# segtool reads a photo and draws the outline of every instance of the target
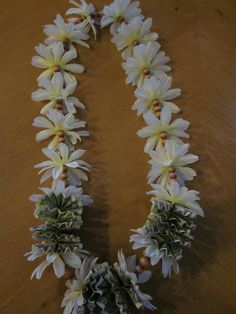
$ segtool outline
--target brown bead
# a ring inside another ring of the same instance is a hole
[[[55,65],[54,68],[54,72],[60,72],[61,69],[59,65]]]
[[[158,105],[154,107],[154,111],[157,112],[161,112],[162,108]]]
[[[58,140],[59,142],[60,143],[65,143],[65,138],[61,137],[60,136]]]
[[[68,174],[64,172],[61,174],[61,179],[64,180],[68,179]]]
[[[101,10],[97,12],[98,16],[102,17],[104,15],[102,10]]]
[[[117,18],[117,22],[120,24],[125,21],[124,17],[120,16]]]
[[[150,70],[147,68],[146,67],[143,71],[144,75],[146,76],[150,75]]]
[[[160,138],[164,140],[168,139],[167,138],[167,133],[165,132],[161,132],[160,134]]]
[[[171,173],[175,173],[176,170],[174,166],[170,166],[168,169],[168,172]]]
[[[56,99],[56,104],[61,105],[63,104],[63,99]]]
[[[142,268],[146,268],[150,267],[150,259],[146,256],[142,256],[139,261],[139,263]]]
[[[138,273],[142,273],[143,271],[142,267],[139,265],[137,265],[136,268],[136,272]]]
[[[158,111],[156,112],[155,113],[156,117],[159,119],[161,115],[161,113],[162,112]]]
[[[58,131],[57,134],[58,137],[63,138],[65,137],[65,135],[64,131],[60,130],[62,131]]]
[[[62,104],[58,103],[55,104],[55,109],[60,110],[62,110],[63,109]]]
[[[133,42],[133,46],[136,46],[140,44],[138,40],[136,40]]]
[[[68,169],[68,168],[64,166],[63,169],[63,173],[67,173]]]
[[[152,106],[155,107],[157,107],[159,104],[158,100],[156,99],[155,98],[152,102]]]
[[[70,46],[70,40],[66,38],[66,39],[63,40],[63,45],[65,50],[69,50]]]
[[[171,180],[176,180],[177,176],[176,173],[171,173],[170,172],[169,177]]]

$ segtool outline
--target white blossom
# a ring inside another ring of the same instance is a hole
[[[96,10],[93,4],[87,4],[85,0],[81,0],[79,4],[77,1],[72,0],[68,1],[75,6],[75,8],[71,8],[66,11],[67,16],[68,15],[73,14],[80,15],[78,16],[82,17],[83,21],[84,22],[80,23],[82,28],[86,33],[90,31],[91,28],[93,32],[96,39],[97,33],[96,28],[95,26],[96,22],[95,18],[94,18],[96,14]]]
[[[190,123],[182,119],[183,118],[176,119],[170,123],[171,119],[171,113],[168,107],[164,107],[161,112],[160,119],[159,119],[150,112],[144,115],[144,119],[148,126],[143,128],[137,132],[138,136],[143,137],[147,139],[144,149],[145,152],[149,152],[151,150],[155,149],[158,144],[161,143],[163,138],[166,140],[171,140],[179,144],[183,144],[179,137],[190,138],[188,134],[184,132],[188,127]]]
[[[133,242],[132,248],[135,250],[135,249],[144,248],[144,255],[150,258],[150,262],[152,266],[156,265],[161,259],[162,263],[162,272],[165,278],[166,277],[171,277],[171,272],[173,267],[175,273],[179,273],[179,266],[177,261],[172,257],[166,256],[164,251],[159,249],[157,244],[155,240],[153,240],[151,234],[146,232],[145,228],[139,228],[133,231],[136,233],[130,236],[130,242]]]
[[[47,103],[43,107],[39,113],[46,115],[51,108],[55,108],[57,102],[60,102],[64,111],[66,112],[75,113],[76,111],[75,107],[84,109],[84,106],[76,97],[70,96],[75,92],[77,84],[76,80],[69,82],[64,88],[64,82],[62,74],[59,72],[54,74],[52,80],[46,79],[48,78],[43,78],[39,79],[39,84],[40,88],[31,94],[32,100],[39,102],[46,101]]]
[[[81,180],[87,181],[88,177],[84,171],[89,171],[90,165],[86,162],[79,159],[85,152],[85,150],[79,149],[71,153],[70,154],[66,144],[60,142],[59,147],[59,151],[55,151],[46,147],[42,151],[44,155],[50,159],[34,166],[40,169],[39,174],[45,172],[41,178],[40,183],[42,183],[51,177],[56,181],[60,179],[64,167],[66,167],[68,171],[68,180],[70,185],[74,185],[76,186],[81,184]]]
[[[178,107],[173,103],[169,101],[181,95],[181,90],[177,88],[175,89],[170,89],[172,82],[172,78],[166,75],[157,79],[154,75],[150,78],[146,78],[142,86],[136,89],[135,94],[137,98],[136,102],[133,106],[133,109],[136,110],[138,115],[145,114],[149,111],[153,111],[154,109],[153,105],[153,101],[157,101],[159,105],[163,108],[164,107],[168,107],[172,113],[176,113],[180,111],[179,107]]]
[[[53,137],[53,138],[47,147],[51,149],[55,149],[59,146],[61,135],[66,143],[73,151],[75,145],[79,139],[81,142],[81,137],[90,135],[88,131],[79,131],[75,129],[77,129],[85,127],[86,123],[85,121],[80,121],[75,118],[73,114],[69,113],[65,115],[58,111],[54,109],[50,109],[47,114],[47,118],[43,117],[36,117],[33,122],[33,126],[38,128],[42,128],[46,129],[37,133],[36,138],[37,141],[42,141],[49,138]]]
[[[153,195],[153,199],[159,201],[170,202],[170,203],[175,205],[176,209],[180,211],[181,212],[185,212],[186,208],[191,211],[195,214],[197,215],[204,216],[204,214],[203,210],[200,206],[197,201],[201,199],[199,197],[198,194],[200,193],[194,190],[190,190],[186,187],[182,186],[182,187],[176,182],[172,182],[172,183],[166,186],[166,188],[158,184],[152,184],[153,190],[146,194]]]
[[[60,181],[54,181],[51,188],[47,187],[41,187],[39,188],[44,194],[34,194],[30,196],[29,200],[36,203],[39,203],[42,198],[43,198],[45,194],[51,196],[49,195],[55,194],[56,196],[61,195],[65,198],[71,197],[72,198],[76,200],[83,206],[88,206],[92,204],[92,200],[90,196],[83,194],[83,192],[82,187],[78,187],[72,186],[65,187],[65,185],[63,181],[59,180]]]
[[[113,35],[117,33],[117,29],[122,23],[126,23],[131,22],[133,18],[138,17],[143,18],[143,16],[139,7],[139,3],[140,2],[136,1],[131,2],[130,0],[115,0],[109,5],[104,7],[103,12],[103,16],[101,20],[101,26],[102,28],[107,26],[111,24],[111,26],[110,30]]]
[[[62,75],[67,85],[70,82],[75,80],[75,77],[70,73],[81,73],[84,71],[84,67],[80,64],[70,63],[69,62],[77,57],[77,53],[75,49],[71,48],[67,51],[65,51],[64,47],[62,42],[55,42],[48,46],[40,44],[34,48],[39,55],[32,58],[32,65],[39,68],[45,69],[39,77],[38,80],[43,77],[46,78],[51,79],[56,72],[61,72]]]
[[[54,42],[60,42],[60,41],[67,45],[68,43],[69,45],[68,49],[69,48],[71,43],[76,43],[82,46],[89,48],[89,46],[85,41],[89,39],[89,35],[84,32],[80,24],[69,23],[65,23],[63,19],[60,15],[57,15],[55,21],[54,19],[55,24],[51,24],[47,25],[44,26],[44,32],[48,37],[45,41],[46,44],[50,44]]]
[[[85,258],[80,268],[77,268],[75,272],[75,279],[69,280],[66,283],[67,288],[68,288],[65,293],[61,306],[65,308],[63,313],[66,314],[76,313],[80,313],[81,308],[86,302],[86,301],[83,294],[85,285],[87,282],[97,261],[97,258]]]
[[[189,167],[185,167],[186,165],[191,164],[197,161],[198,157],[192,154],[186,154],[189,149],[189,144],[177,144],[173,141],[167,140],[164,146],[160,144],[155,151],[150,151],[149,153],[152,159],[148,162],[153,166],[148,174],[149,181],[148,179],[149,184],[150,183],[156,180],[160,185],[165,186],[169,183],[169,171],[170,167],[174,169],[177,176],[177,180],[182,186],[186,180],[192,180],[196,173],[193,169]]]
[[[126,84],[132,83],[132,85],[136,85],[139,87],[143,84],[145,77],[150,76],[154,76],[159,77],[163,75],[167,72],[171,70],[171,68],[165,64],[169,61],[169,57],[167,57],[163,51],[159,51],[160,47],[161,47],[159,43],[155,42],[149,42],[145,45],[141,44],[133,48],[133,57],[128,57],[126,61],[122,65],[127,75]]]
[[[112,40],[116,45],[118,50],[122,52],[122,56],[125,60],[133,55],[133,48],[141,43],[144,44],[148,43],[150,41],[156,41],[158,37],[158,34],[150,31],[150,29],[152,25],[152,20],[153,19],[149,18],[144,21],[138,17],[139,18],[134,18],[131,22],[127,24],[123,23],[121,25],[118,29],[118,33],[113,36]]]
[[[65,274],[65,264],[69,265],[71,267],[76,268],[81,266],[81,258],[73,252],[69,251],[66,253],[60,255],[55,253],[45,255],[45,253],[40,251],[36,246],[33,246],[32,251],[25,254],[26,257],[27,255],[27,260],[29,261],[33,261],[39,257],[45,257],[45,260],[39,264],[40,265],[36,267],[31,276],[31,280],[35,277],[37,279],[41,279],[43,273],[48,266],[51,265],[53,266],[54,272],[57,277],[60,278]]]
[[[138,274],[136,274],[137,259],[136,255],[130,256],[129,257],[125,259],[125,257],[122,250],[118,250],[118,264],[114,263],[115,268],[122,272],[123,275],[128,278],[134,284],[142,284],[147,282],[151,277],[151,271],[145,270]]]
[[[151,271],[145,270],[140,273],[141,274],[136,274],[136,268],[137,264],[136,261],[136,257],[135,255],[131,256],[126,259],[122,251],[123,250],[118,250],[118,262],[117,262],[113,264],[119,275],[125,282],[130,282],[133,288],[144,307],[150,310],[155,310],[156,308],[150,301],[153,299],[150,295],[142,293],[139,287],[139,284],[142,284],[147,282],[151,277]]]

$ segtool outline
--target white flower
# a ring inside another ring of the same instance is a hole
[[[40,128],[45,128],[45,130],[39,132],[36,136],[36,141],[42,141],[49,138],[53,136],[53,140],[49,143],[48,148],[52,149],[56,149],[60,143],[60,139],[62,138],[72,150],[74,145],[77,143],[77,140],[81,141],[81,137],[90,135],[88,131],[75,131],[75,129],[81,128],[85,127],[86,123],[85,121],[80,121],[76,119],[73,114],[69,113],[65,115],[58,111],[54,109],[50,109],[47,114],[47,118],[43,117],[36,117],[33,122],[33,126]]]
[[[85,42],[84,41],[89,39],[89,35],[84,32],[83,31],[80,24],[74,25],[76,24],[70,23],[65,23],[63,19],[60,15],[57,15],[55,21],[54,19],[55,24],[51,24],[47,25],[44,26],[44,32],[48,37],[45,41],[46,44],[50,44],[54,42],[58,42],[62,41],[66,44],[76,43],[82,46],[89,48],[89,45]]]
[[[125,258],[123,253],[122,250],[118,250],[118,264],[115,263],[114,266],[118,271],[118,272],[122,272],[122,275],[127,278],[134,284],[142,284],[147,282],[151,277],[151,271],[145,270],[138,274],[136,274],[137,259],[136,255],[131,256],[126,259]]]
[[[121,51],[122,49],[122,56],[125,60],[133,55],[133,48],[138,45],[142,43],[145,44],[149,42],[150,41],[156,41],[158,37],[158,34],[150,31],[150,29],[152,25],[152,20],[153,19],[149,18],[144,21],[143,21],[139,18],[135,18],[128,24],[122,23],[120,27],[118,29],[118,33],[114,35],[113,39],[112,40],[116,45],[118,50]]]
[[[69,265],[71,267],[76,268],[81,266],[81,260],[79,256],[74,253],[71,251],[61,255],[55,254],[47,254],[44,261],[37,267],[36,267],[31,276],[32,280],[35,276],[37,280],[38,279],[41,279],[43,273],[48,266],[51,265],[53,266],[54,272],[57,277],[60,278],[65,274],[65,264]],[[25,254],[26,257],[27,255],[27,260],[29,261],[33,261],[39,257],[44,256],[45,256],[45,253],[41,252],[40,251],[36,246],[33,246],[32,251]]]
[[[149,153],[152,159],[148,162],[153,166],[148,175],[149,183],[150,183],[157,179],[157,183],[165,187],[170,181],[169,176],[169,171],[171,167],[174,171],[177,177],[177,181],[182,185],[184,184],[185,180],[192,180],[195,175],[196,177],[196,172],[191,168],[185,166],[192,163],[196,162],[198,159],[197,155],[189,154],[186,155],[189,149],[189,144],[181,144],[177,145],[174,141],[167,140],[164,146],[159,144],[157,151],[150,151]]]
[[[179,107],[178,107],[173,103],[169,101],[181,95],[181,89],[170,89],[172,82],[172,78],[168,76],[163,76],[158,79],[154,76],[150,78],[146,78],[143,83],[142,87],[136,89],[135,94],[137,99],[133,107],[134,110],[137,110],[138,115],[145,114],[149,111],[154,111],[153,102],[157,102],[161,107],[167,107],[172,111],[170,112],[176,113],[180,111]]]
[[[43,78],[39,79],[39,84],[40,88],[36,91],[32,93],[32,100],[39,102],[44,101],[50,101],[41,109],[40,113],[46,115],[51,108],[55,108],[57,102],[60,102],[64,111],[66,112],[75,113],[76,111],[75,107],[85,109],[84,105],[75,97],[71,96],[75,91],[77,84],[76,80],[69,82],[64,88],[64,82],[62,74],[59,72],[54,74],[52,80],[46,79],[48,78]]]
[[[91,197],[87,195],[83,194],[83,191],[81,187],[70,186],[66,187],[63,181],[54,181],[51,188],[45,187],[41,187],[40,190],[44,193],[49,196],[54,193],[56,196],[61,195],[65,198],[71,197],[78,201],[83,206],[87,206],[91,205],[92,201]],[[35,194],[30,196],[30,201],[37,203],[41,202],[40,201],[44,196],[44,194]]]
[[[186,208],[194,213],[194,214],[199,215],[203,217],[204,215],[203,209],[200,206],[197,201],[201,199],[199,197],[198,194],[200,193],[194,190],[190,190],[186,187],[181,187],[177,182],[173,182],[165,188],[157,184],[152,184],[153,190],[147,193],[147,194],[152,195],[154,195],[154,200],[168,202],[175,205],[176,209],[182,212],[185,212]]]
[[[56,72],[61,72],[65,81],[67,84],[76,79],[70,72],[78,73],[82,73],[84,71],[84,67],[79,64],[68,64],[71,60],[76,58],[77,56],[76,50],[73,48],[65,52],[64,47],[62,42],[51,43],[50,47],[43,44],[40,44],[34,48],[39,55],[32,58],[32,65],[39,68],[45,69],[41,75],[39,76],[38,80],[43,77],[51,79]]]
[[[81,266],[81,267],[76,269],[75,274],[76,278],[72,280],[68,280],[66,283],[67,289],[61,305],[61,307],[65,307],[63,314],[79,313],[80,308],[84,305],[86,301],[84,298],[83,293],[85,285],[87,282],[97,261],[97,258],[86,258],[83,262]]]
[[[161,47],[159,43],[155,42],[149,42],[145,45],[141,44],[133,48],[133,56],[128,58],[122,65],[127,75],[126,84],[132,83],[132,85],[137,85],[139,88],[142,84],[146,76],[154,76],[158,77],[163,76],[165,71],[166,73],[172,69],[165,64],[169,61],[169,57],[167,57],[163,51],[159,51],[160,47]]]
[[[38,174],[45,172],[41,178],[40,183],[44,182],[50,177],[57,181],[60,177],[63,172],[63,167],[66,167],[68,171],[68,180],[70,184],[76,186],[81,184],[81,180],[87,181],[88,177],[84,171],[89,171],[89,164],[79,159],[86,151],[79,149],[71,153],[70,154],[66,144],[62,143],[59,145],[59,149],[58,153],[53,150],[46,148],[42,150],[43,154],[49,158],[50,160],[45,161],[36,165],[35,164],[35,168],[41,168]]]
[[[77,2],[73,0],[68,1],[75,6],[75,8],[71,8],[66,11],[67,16],[68,15],[71,14],[75,14],[80,16],[83,18],[83,22],[81,23],[80,23],[85,32],[89,32],[91,28],[93,32],[96,39],[97,32],[95,26],[96,22],[94,18],[96,14],[96,10],[93,4],[87,4],[85,0],[81,0],[80,3]]]
[[[153,240],[150,234],[146,232],[147,231],[143,228],[139,228],[133,231],[136,233],[130,237],[130,242],[133,242],[132,248],[134,249],[145,248],[144,253],[144,255],[150,258],[150,262],[152,266],[156,265],[161,259],[162,261],[162,272],[165,278],[166,277],[171,277],[171,275],[172,267],[175,272],[175,273],[179,273],[179,266],[177,261],[172,257],[170,257],[166,256],[164,251],[160,250],[159,249],[157,245],[156,241]]]
[[[143,18],[143,15],[141,15],[141,11],[139,7],[139,3],[140,2],[136,1],[130,3],[130,0],[114,0],[109,6],[105,6],[103,10],[103,14],[104,14],[101,20],[101,26],[102,28],[110,24],[111,24],[111,26],[110,30],[113,35],[117,32],[118,27],[124,22],[126,23],[131,22],[133,18],[138,17]]]
[[[151,275],[151,271],[143,271],[139,274],[138,275],[135,273],[137,264],[136,263],[136,257],[135,255],[131,256],[126,259],[125,258],[123,253],[121,249],[118,252],[118,263],[114,263],[114,266],[119,275],[121,279],[123,279],[126,284],[130,281],[135,292],[140,301],[140,308],[142,305],[146,308],[147,308],[151,310],[155,310],[156,308],[150,301],[152,300],[151,296],[143,293],[141,292],[138,284],[141,284],[145,283],[150,279]]]
[[[137,132],[138,136],[148,138],[145,145],[144,150],[145,152],[149,152],[151,150],[155,149],[158,143],[162,143],[162,140],[171,140],[179,144],[182,144],[182,141],[178,137],[189,138],[188,134],[184,132],[189,126],[189,122],[182,119],[183,118],[177,119],[170,123],[171,117],[171,113],[168,107],[164,107],[161,112],[160,119],[156,117],[150,112],[144,115],[144,119],[148,126],[143,128]]]

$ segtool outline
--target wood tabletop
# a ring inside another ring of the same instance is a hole
[[[171,58],[173,85],[182,89],[182,95],[176,102],[183,110],[179,116],[190,121],[191,152],[198,155],[200,159],[195,168],[199,176],[188,186],[200,191],[201,204],[205,211],[205,219],[198,219],[198,227],[194,234],[195,238],[191,249],[185,249],[180,274],[168,280],[162,278],[159,267],[153,268],[153,276],[145,291],[152,294],[161,314],[232,314],[236,313],[236,150],[236,0],[140,0],[144,15],[153,18],[153,30],[157,31],[163,48]],[[32,126],[32,121],[39,113],[41,105],[32,101],[30,95],[37,88],[36,79],[40,71],[30,65],[35,45],[44,41],[42,26],[52,22],[56,13],[64,13],[69,6],[65,0],[0,0],[0,39],[1,53],[0,62],[1,120],[0,143],[1,182],[0,197],[1,207],[0,310],[0,314],[51,314],[62,313],[60,305],[65,289],[65,279],[57,280],[50,270],[46,271],[41,281],[30,280],[30,275],[37,263],[28,263],[22,255],[31,249],[32,239],[28,228],[38,223],[33,216],[33,205],[28,200],[29,195],[37,192],[39,178],[33,166],[44,159],[40,149],[46,145],[35,143],[36,130]],[[148,190],[146,176],[149,169],[148,156],[143,153],[144,140],[137,137],[136,132],[145,124],[131,109],[134,99],[134,88],[124,84],[125,77],[121,65],[121,57],[112,43],[110,33],[106,29],[99,37],[99,41],[91,40],[91,49],[80,48],[80,61],[86,68],[86,73],[78,76],[80,83],[76,94],[86,105],[87,111],[85,115],[92,137],[81,146],[87,150],[84,159],[93,165],[90,181],[86,188],[94,200],[93,206],[84,212],[84,224],[81,236],[86,248],[102,260],[115,261],[118,247],[128,254],[133,254],[129,243],[130,229],[142,226],[149,211],[149,198],[145,194]],[[99,9],[109,2],[104,0],[93,0]]]

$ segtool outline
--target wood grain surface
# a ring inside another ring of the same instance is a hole
[[[140,0],[144,15],[153,17],[155,31],[159,32],[160,41],[171,60],[174,86],[182,88],[183,96],[176,102],[183,110],[181,116],[191,122],[191,152],[199,155],[200,159],[196,166],[198,178],[188,186],[201,192],[201,203],[206,215],[205,219],[199,219],[192,248],[185,251],[180,274],[169,280],[161,278],[159,266],[155,268],[152,280],[146,287],[146,291],[154,296],[160,314],[211,314],[236,314],[236,195],[235,191],[236,177],[236,0]],[[57,280],[51,271],[46,271],[41,281],[30,280],[30,275],[37,263],[28,263],[22,255],[30,249],[32,243],[29,227],[37,223],[33,216],[33,206],[28,200],[29,195],[36,192],[39,179],[32,165],[44,160],[41,150],[44,145],[37,144],[34,139],[36,131],[31,125],[33,118],[38,115],[41,105],[31,101],[30,94],[37,88],[36,79],[40,72],[29,64],[34,53],[34,45],[43,41],[42,26],[51,22],[56,13],[63,13],[69,6],[64,0],[0,0],[0,37],[1,55],[0,59],[1,123],[0,140],[1,186],[1,207],[0,314],[50,314],[61,313],[60,304],[65,288],[63,279]],[[146,183],[146,175],[148,171],[147,157],[143,152],[144,141],[135,135],[144,123],[131,108],[134,101],[133,88],[124,84],[125,77],[121,65],[121,58],[114,45],[110,41],[110,34],[106,29],[96,42],[92,40],[90,50],[80,48],[80,59],[87,69],[85,74],[79,76],[80,83],[76,94],[86,105],[88,110],[85,116],[92,136],[82,147],[88,150],[85,156],[87,161],[93,165],[91,176],[87,189],[94,199],[94,205],[84,213],[84,225],[81,237],[87,248],[102,259],[114,261],[118,247],[122,248],[127,255],[133,253],[128,240],[131,228],[142,226],[149,211],[149,198],[145,194],[149,187]],[[99,9],[109,1],[93,0]]]

